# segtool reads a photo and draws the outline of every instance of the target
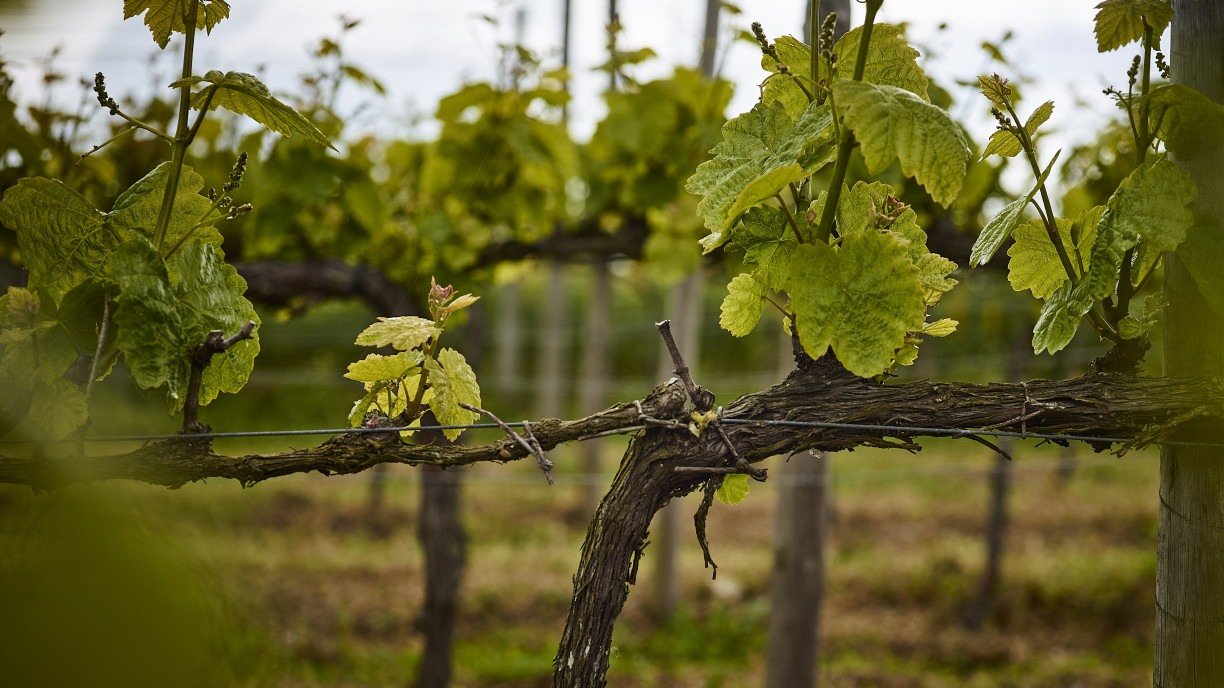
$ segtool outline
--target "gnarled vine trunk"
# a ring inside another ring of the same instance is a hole
[[[1166,447],[1161,456],[1154,685],[1160,688],[1204,688],[1224,685],[1224,453],[1217,447]],[[1166,375],[1224,374],[1224,320],[1207,305],[1189,272],[1174,256],[1167,257],[1166,286],[1170,302],[1166,318],[1165,367]],[[1216,102],[1224,102],[1224,4],[1206,0],[1176,0],[1172,36],[1171,64],[1175,81],[1201,91]],[[1183,165],[1198,185],[1197,211],[1224,222],[1224,149],[1205,150]],[[1223,434],[1216,427],[1186,438],[1219,442]]]

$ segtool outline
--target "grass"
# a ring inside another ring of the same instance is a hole
[[[300,686],[402,686],[413,673],[423,642],[413,625],[421,600],[421,561],[415,538],[417,487],[410,469],[393,469],[380,521],[385,537],[372,531],[364,478],[290,477],[245,490],[229,484],[192,485],[177,491],[118,484],[74,488],[43,497],[17,489],[0,489],[0,578],[9,594],[51,601],[37,612],[42,628],[71,628],[69,636],[117,638],[108,658],[94,658],[92,685],[158,685],[121,676],[128,640],[149,642],[158,635],[134,625],[166,622],[174,629],[162,652],[168,669],[188,676],[199,658],[175,652],[183,639],[205,644],[213,671],[199,685]],[[937,442],[919,456],[864,450],[832,457],[837,520],[832,524],[821,654],[822,685],[905,687],[1131,686],[1148,684],[1153,619],[1156,463],[1151,455],[1112,460],[1085,453],[1074,476],[1065,482],[1053,472],[1058,450],[1021,448],[1015,466],[1012,521],[1001,598],[983,630],[967,631],[958,623],[982,569],[986,474],[994,459],[966,443]],[[561,471],[559,485],[549,488],[530,466],[484,466],[467,472],[462,501],[471,544],[458,627],[455,686],[546,687],[584,528],[580,485]],[[720,577],[711,582],[684,516],[680,562],[683,605],[669,622],[655,622],[648,612],[654,564],[649,548],[614,643],[612,686],[739,687],[763,684],[775,486],[765,485],[737,507],[715,506],[709,530]],[[0,616],[0,637],[33,623],[10,610]],[[4,663],[50,661],[35,638],[25,656],[0,657]],[[46,560],[56,567],[53,591],[28,574]],[[95,545],[42,557],[50,542],[87,542]],[[116,617],[115,609],[138,609],[152,590],[158,607]],[[558,451],[558,464],[573,466],[577,458]],[[678,505],[687,515],[697,504],[691,496]],[[82,586],[91,594],[60,594]]]

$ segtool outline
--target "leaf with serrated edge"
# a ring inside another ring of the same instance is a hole
[[[879,174],[895,160],[900,162],[902,172],[922,185],[936,202],[946,206],[956,199],[964,179],[969,159],[969,151],[960,127],[941,109],[900,88],[849,81],[835,83],[834,92],[838,107],[843,110],[843,121],[860,141],[869,172]]]
[[[1136,169],[1122,182],[1106,204],[1106,210],[1098,225],[1089,263],[1084,277],[1076,286],[1067,304],[1075,316],[1082,316],[1097,302],[1112,294],[1119,278],[1119,272],[1125,252],[1144,241],[1159,251],[1171,251],[1181,243],[1194,223],[1194,214],[1188,207],[1196,195],[1196,187],[1188,174],[1166,159],[1160,159]]]
[[[60,378],[47,384],[36,385],[33,391],[29,411],[14,434],[18,436],[35,438],[53,441],[62,439],[85,424],[88,419],[88,408],[83,391],[78,386]]]
[[[163,49],[168,45],[171,33],[186,34],[186,25],[183,19],[191,0],[124,0],[124,20],[143,14],[145,23],[159,47]],[[230,8],[226,0],[199,0],[195,27],[210,32],[215,25],[229,16]]]
[[[149,240],[153,239],[172,164],[164,161],[121,194],[106,219],[107,225],[126,239],[140,235]],[[189,166],[182,167],[178,190],[175,195],[174,207],[164,239],[166,246],[175,246],[187,232],[192,232],[193,238],[217,245],[222,244],[222,235],[212,224],[193,229],[205,217],[213,204],[198,192],[205,187],[205,180]]]
[[[30,288],[43,289],[57,301],[71,289],[82,282],[103,272],[110,252],[118,244],[104,227],[104,215],[98,211],[80,194],[58,181],[42,178],[24,178],[6,192],[0,204],[0,223],[16,232],[24,263],[29,271]]]
[[[1074,314],[1069,311],[1070,286],[1069,282],[1058,289],[1044,304],[1034,329],[1033,346],[1034,354],[1047,350],[1052,354],[1066,347],[1074,337],[1079,326],[1082,314]]]
[[[987,224],[980,233],[971,250],[970,268],[976,267],[990,261],[1019,223],[1025,206],[1035,197],[1050,174],[1061,153],[1061,148],[1052,158],[1031,190],[1026,195],[1007,204],[1000,213]]]
[[[924,324],[926,308],[918,272],[907,254],[906,242],[886,233],[864,232],[844,237],[840,252],[823,243],[805,244],[799,247],[792,271],[790,294],[801,343],[810,357],[819,358],[830,346],[847,370],[862,377],[877,375],[890,367],[896,350],[905,344],[907,333],[920,330]]]
[[[1224,144],[1224,105],[1215,102],[1200,92],[1181,84],[1164,84],[1153,88],[1149,95],[1153,120],[1160,123],[1158,134],[1168,150],[1181,160],[1190,160],[1201,152]]]
[[[746,336],[755,328],[762,315],[764,303],[764,288],[751,274],[741,273],[728,284],[728,294],[721,306],[719,325],[736,337]]]
[[[725,505],[736,505],[740,503],[745,499],[749,492],[749,476],[737,473],[724,476],[723,480],[715,492],[716,498]]]
[[[955,332],[960,322],[950,318],[944,318],[924,325],[921,331],[922,334],[937,337],[945,337]]]
[[[742,225],[735,233],[735,244],[745,251],[744,263],[757,266],[752,275],[767,288],[773,290],[783,290],[789,276],[790,262],[798,245],[797,240],[782,212],[774,207],[763,206],[751,209],[745,216]]]
[[[729,229],[742,214],[749,209],[767,200],[772,199],[790,184],[798,181],[807,176],[802,166],[797,163],[791,163],[786,165],[769,170],[744,186],[727,212],[725,228]]]
[[[1141,39],[1144,35],[1145,22],[1152,28],[1154,37],[1159,38],[1173,18],[1173,7],[1170,0],[1106,0],[1096,6],[1095,26],[1094,30],[1097,40],[1098,51],[1103,53],[1111,51]]]
[[[1023,151],[1023,147],[1020,141],[1013,132],[1005,129],[999,129],[991,134],[983,151],[980,159],[984,160],[993,155],[999,155],[1005,157],[1014,157]]]
[[[760,178],[779,168],[787,168],[794,173],[796,164],[803,175],[808,175],[832,161],[836,150],[831,112],[827,106],[812,104],[796,122],[792,123],[781,104],[766,105],[759,103],[753,109],[726,123],[722,129],[723,140],[711,151],[713,158],[701,164],[685,184],[687,190],[702,197],[697,209],[707,228],[715,232],[701,242],[707,253],[731,238],[725,230],[735,218],[730,212],[745,188]]]
[[[1026,121],[1024,125],[1027,134],[1032,138],[1038,131],[1041,125],[1048,121],[1054,111],[1055,105],[1053,101],[1046,101],[1042,105],[1038,106]]]
[[[255,75],[239,72],[221,72],[214,70],[207,73],[203,78],[197,77],[179,81],[174,85],[205,83],[211,84],[192,95],[191,104],[192,109],[201,109],[208,100],[208,93],[212,94],[210,108],[222,108],[239,115],[247,116],[271,130],[286,137],[300,135],[314,143],[335,149],[324,134],[306,117],[272,95],[266,86]]]
[[[905,27],[893,24],[875,24],[873,28],[862,80],[867,83],[897,87],[913,93],[929,101],[928,88],[930,82],[917,61],[920,53],[910,45],[905,36]],[[859,26],[849,31],[837,41],[834,48],[837,58],[834,77],[838,79],[851,79],[857,59],[863,28]]]
[[[172,390],[184,388],[187,381],[179,361],[185,360],[186,350],[180,338],[182,322],[170,284],[167,267],[150,243],[138,238],[121,244],[110,256],[109,276],[121,288],[115,299],[118,304],[113,320],[117,327],[116,344],[124,356],[126,368],[140,388],[151,389],[166,385]]]
[[[352,380],[369,383],[403,378],[409,370],[421,362],[423,356],[418,352],[401,352],[390,356],[375,354],[370,354],[358,361],[349,364],[344,377]]]
[[[1032,198],[1025,196],[1014,200],[1006,205],[983,229],[976,240],[971,250],[970,267],[977,267],[989,261],[1003,244],[1021,220],[1023,211]]]
[[[479,418],[478,414],[463,408],[458,404],[463,403],[479,408],[481,403],[480,390],[473,371],[461,353],[449,348],[444,348],[438,354],[437,359],[426,358],[424,364],[428,374],[427,384],[434,392],[434,397],[428,405],[441,425],[458,425],[471,424]],[[462,429],[443,430],[448,438],[453,441],[462,433]]]
[[[260,319],[253,306],[245,297],[246,283],[233,266],[225,262],[220,247],[192,238],[168,261],[171,272],[179,276],[174,291],[182,323],[183,346],[189,350],[204,342],[210,330],[220,330],[227,337],[233,335],[249,321],[259,325]],[[260,351],[259,332],[257,327],[252,337],[238,342],[225,351],[214,355],[202,373],[199,397],[200,406],[210,404],[221,392],[236,393],[244,387],[254,367],[254,360]],[[171,388],[171,409],[173,413],[181,409],[184,399]],[[184,380],[188,372],[187,360],[182,358]]]
[[[400,317],[379,317],[377,322],[370,325],[357,336],[355,343],[359,345],[380,347],[391,346],[401,351],[408,351],[422,346],[432,338],[439,336],[442,331],[430,320],[415,316],[402,316]]]

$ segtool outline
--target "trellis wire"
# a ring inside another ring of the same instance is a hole
[[[1080,442],[1110,444],[1123,444],[1132,442],[1135,438],[1014,431],[998,429],[946,428],[919,426],[763,419],[723,418],[721,422],[727,424],[764,427],[771,426],[875,432],[891,435],[919,435],[939,437],[960,437],[983,436],[1031,439],[1055,442]],[[376,434],[422,430],[422,426],[396,426],[380,428],[326,428],[215,432],[191,434],[156,434],[111,436],[43,441],[32,439],[0,439],[0,444],[58,444],[128,442],[281,437],[353,434]],[[1193,447],[1224,448],[1224,443],[1160,439],[1155,439],[1152,444]],[[433,430],[500,429],[494,422],[427,426]],[[639,431],[641,426],[628,426],[620,429],[623,434]],[[505,423],[510,427],[523,428],[527,421]]]

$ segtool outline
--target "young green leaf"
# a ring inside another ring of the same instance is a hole
[[[797,119],[809,105],[811,100],[804,91],[812,92],[814,85],[811,79],[810,68],[810,51],[807,45],[793,36],[781,36],[774,43],[779,59],[775,61],[772,56],[762,55],[761,68],[771,73],[762,86],[761,95],[761,102],[771,106],[780,102],[791,119]],[[787,74],[781,74],[778,66],[780,61],[786,68]],[[798,84],[803,83],[803,89]]]
[[[1046,101],[1036,108],[1025,122],[1024,126],[1026,131],[1030,138],[1035,137],[1040,127],[1049,120],[1055,110],[1055,105],[1053,101]]]
[[[1011,158],[1023,152],[1023,146],[1019,138],[1012,131],[1005,129],[998,129],[991,134],[983,151],[980,159],[984,160],[993,155]]]
[[[790,184],[801,180],[807,176],[802,166],[797,163],[792,163],[767,171],[745,185],[735,199],[728,211],[724,229],[730,229],[733,224],[747,210],[775,197]]]
[[[1181,160],[1190,160],[1202,151],[1224,144],[1224,106],[1213,101],[1199,91],[1180,84],[1163,84],[1152,89],[1148,97],[1151,104],[1153,118],[1161,124],[1157,135],[1165,142],[1166,148]]]
[[[355,343],[359,345],[380,347],[391,346],[401,351],[409,351],[422,346],[431,339],[440,335],[441,331],[432,320],[414,316],[403,316],[401,317],[379,317],[377,322],[370,325],[357,336]]]
[[[111,212],[107,214],[106,224],[125,239],[140,236],[152,241],[172,165],[164,161],[118,196]],[[166,246],[175,246],[189,232],[194,238],[220,246],[223,238],[206,216],[213,203],[198,193],[205,187],[205,180],[189,166],[184,165],[181,171],[179,184],[169,225],[165,237]]]
[[[861,146],[870,173],[879,174],[895,160],[899,160],[902,172],[918,181],[938,203],[947,206],[955,199],[963,183],[969,159],[969,151],[962,130],[943,110],[900,88],[850,81],[840,81],[833,86],[838,108],[843,109],[843,121],[854,133]]]
[[[224,259],[219,247],[196,240],[187,241],[167,265],[148,241],[138,238],[122,244],[110,257],[110,278],[120,286],[114,322],[119,328],[115,339],[133,379],[144,389],[167,386],[171,412],[181,410],[190,370],[190,354],[215,329],[231,335],[249,321],[260,322],[251,304],[243,296],[247,284]],[[257,335],[213,357],[201,376],[199,404],[209,404],[222,392],[237,392],[247,383],[260,347]]]
[[[460,407],[461,402],[478,408],[481,403],[480,390],[473,371],[461,353],[449,348],[444,348],[438,354],[437,359],[426,358],[424,362],[425,368],[428,373],[428,385],[434,392],[434,397],[430,403],[430,408],[441,425],[460,425],[473,423],[479,418],[479,414]],[[453,441],[462,433],[461,429],[443,430],[448,438]]]
[[[88,409],[84,394],[80,387],[62,379],[58,379],[46,384],[39,384],[34,387],[28,414],[17,430],[17,434],[52,441],[62,439],[85,424],[88,419]]]
[[[930,81],[918,63],[919,52],[910,45],[905,36],[905,27],[892,24],[874,24],[862,81],[869,83],[900,88],[915,94],[925,100],[929,100],[928,89]],[[864,28],[860,26],[849,31],[838,40],[833,49],[837,56],[834,78],[848,80],[852,78]]]
[[[1013,289],[1018,292],[1030,290],[1035,298],[1047,299],[1069,279],[1044,224],[1040,219],[1035,218],[1019,225],[1012,233],[1013,243],[1007,253],[1009,257],[1008,279]],[[1088,258],[1095,236],[1096,221],[1085,225],[1078,233],[1080,243],[1076,244],[1072,240],[1074,222],[1069,219],[1058,218],[1056,224],[1062,244],[1071,254],[1071,263],[1077,277],[1081,274],[1079,266],[1088,264]],[[1097,206],[1093,211],[1098,220],[1105,207]]]
[[[752,275],[765,287],[772,290],[783,290],[789,275],[790,263],[798,244],[785,216],[779,209],[767,206],[752,208],[744,217],[742,226],[735,233],[734,243],[745,252],[744,263],[757,266]]]
[[[747,273],[741,273],[728,284],[728,295],[722,303],[719,325],[736,337],[746,336],[755,328],[761,317],[763,310],[765,294],[764,286]]]
[[[982,230],[971,249],[970,268],[977,267],[989,261],[1012,233],[1021,220],[1023,211],[1032,197],[1027,195],[1009,202]]]
[[[237,114],[247,116],[271,130],[286,137],[300,135],[314,143],[335,149],[324,134],[306,117],[272,95],[267,87],[256,77],[250,74],[232,71],[223,74],[213,69],[203,77],[194,77],[174,82],[173,86],[204,83],[210,84],[192,95],[191,104],[192,109],[201,109],[211,99],[210,108],[222,108]]]
[[[1185,238],[1194,221],[1194,215],[1188,207],[1196,195],[1196,187],[1187,173],[1179,169],[1171,162],[1163,158],[1138,168],[1125,179],[1110,198],[1098,226],[1085,276],[1077,285],[1067,304],[1077,317],[1086,313],[1093,304],[1112,294],[1117,284],[1124,254],[1142,240],[1161,252],[1174,250]]]
[[[795,174],[808,175],[832,161],[835,151],[832,115],[827,106],[812,104],[796,123],[792,123],[781,104],[759,105],[726,123],[723,128],[723,140],[711,151],[714,157],[699,166],[686,185],[688,191],[703,196],[697,208],[707,227],[715,233],[702,242],[707,253],[730,239],[729,227],[740,214],[732,209],[744,209],[750,198],[740,196],[751,185],[751,195],[757,198],[771,197],[786,187],[788,181],[793,181]],[[771,176],[782,167],[786,171]]]
[[[1097,11],[1094,30],[1097,40],[1098,51],[1103,53],[1111,51],[1144,38],[1145,24],[1151,28],[1154,36],[1158,38],[1169,25],[1173,17],[1173,8],[1171,0],[1106,0],[1096,6]]]
[[[1014,92],[1007,80],[996,73],[989,76],[983,75],[978,76],[979,90],[996,108],[1006,109],[1011,101]]]
[[[887,370],[897,349],[904,344],[907,333],[920,330],[924,324],[926,308],[918,271],[907,254],[907,242],[885,233],[865,232],[844,237],[840,252],[823,243],[806,244],[799,246],[790,282],[792,303],[797,317],[798,334],[805,351],[814,358],[820,357],[831,347],[843,365],[852,373],[866,378]]]
[[[944,318],[922,326],[921,333],[927,335],[935,337],[944,337],[950,335],[955,332],[960,322],[950,318]]]
[[[1071,283],[1066,283],[1055,291],[1044,304],[1034,329],[1034,336],[1032,342],[1034,354],[1047,350],[1052,354],[1065,348],[1075,336],[1083,314],[1072,312],[1070,307],[1071,291]]]
[[[1028,194],[1007,204],[1000,213],[987,224],[980,233],[971,250],[970,268],[976,267],[989,261],[1019,224],[1024,208],[1039,192],[1051,173],[1061,153],[1061,148],[1052,158]]]
[[[397,380],[406,376],[409,370],[421,363],[423,356],[418,352],[400,352],[393,355],[369,354],[362,360],[350,363],[344,377],[352,380],[369,383],[391,380]]]
[[[42,178],[23,178],[6,192],[0,204],[0,223],[15,231],[29,275],[30,286],[45,290],[55,301],[80,283],[103,272],[107,256],[117,243],[104,227],[104,214],[98,211],[80,194],[58,181]]]
[[[131,376],[139,387],[150,390],[166,384],[174,397],[186,386],[186,350],[179,337],[182,321],[170,283],[168,268],[151,244],[145,239],[133,239],[120,245],[110,256],[109,276],[121,289],[115,300],[119,305],[113,318],[117,327],[116,342]]]
[[[159,47],[163,49],[168,45],[171,33],[185,34],[186,27],[183,17],[187,14],[192,0],[124,0],[124,20],[143,14],[145,23]],[[195,25],[196,29],[203,29],[208,32],[218,23],[229,16],[230,7],[226,0],[199,0]]]
[[[729,505],[737,505],[745,499],[749,492],[749,475],[736,473],[724,476],[722,481],[715,492],[715,496],[721,503]]]

